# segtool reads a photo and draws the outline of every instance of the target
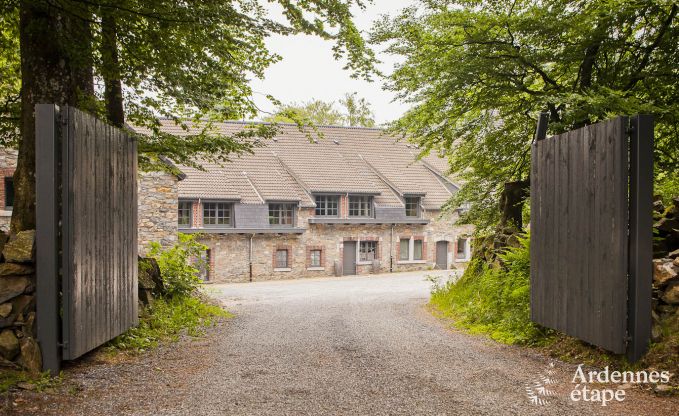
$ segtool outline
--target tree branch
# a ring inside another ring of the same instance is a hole
[[[651,55],[655,49],[659,46],[668,28],[676,15],[679,8],[677,4],[673,4],[669,14],[658,31],[658,35],[652,44],[647,49],[637,70],[623,90],[627,91],[631,89],[636,85],[638,81],[642,79],[641,73],[646,67],[649,64]]]

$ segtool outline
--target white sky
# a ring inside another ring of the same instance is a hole
[[[251,84],[255,94],[254,99],[259,108],[272,113],[275,108],[266,98],[264,94],[270,94],[284,103],[308,101],[314,99],[337,102],[346,92],[358,92],[358,96],[365,98],[371,103],[378,124],[393,120],[399,117],[407,108],[403,103],[392,102],[393,94],[382,89],[383,81],[375,78],[373,82],[351,79],[349,71],[343,70],[344,62],[334,60],[331,50],[333,43],[313,36],[299,35],[297,36],[277,36],[269,38],[266,43],[269,50],[282,56],[283,60],[267,68],[264,80],[254,79]],[[355,22],[360,30],[368,31],[379,16],[385,14],[393,15],[414,2],[411,0],[374,0],[373,4],[367,6],[367,10],[356,13]],[[388,74],[396,61],[394,57],[384,54],[378,54],[378,59],[384,62],[379,69]]]

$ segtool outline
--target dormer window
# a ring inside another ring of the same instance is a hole
[[[405,209],[406,217],[420,217],[420,197],[405,197]]]
[[[364,217],[373,218],[373,196],[363,196],[349,195],[349,217]]]
[[[192,201],[178,201],[178,226],[181,228],[186,228],[191,227],[192,221]]]
[[[338,217],[339,196],[335,195],[317,195],[315,198],[316,207],[315,212],[315,216],[319,216]]]
[[[287,203],[270,203],[269,206],[269,224],[274,227],[292,227],[294,220],[294,212],[295,204]]]
[[[232,227],[232,204],[223,202],[203,202],[203,223],[204,227]]]

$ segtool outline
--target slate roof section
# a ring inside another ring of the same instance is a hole
[[[254,149],[254,153],[231,157],[232,162],[222,164],[202,163],[205,172],[184,166],[178,166],[187,177],[179,183],[179,198],[224,199],[238,200],[247,204],[260,204],[270,201],[286,201],[297,202],[304,207],[314,207],[314,202],[310,193],[357,193],[374,194],[376,206],[400,207],[404,205],[403,197],[409,195],[423,195],[422,203],[425,209],[439,209],[451,196],[456,189],[445,174],[447,163],[445,159],[431,155],[418,162],[416,158],[419,151],[415,146],[387,135],[381,129],[328,126],[317,127],[321,137],[312,130],[302,132],[295,124],[281,124],[281,131],[274,140],[263,140],[263,146]],[[228,122],[214,124],[222,134],[234,134],[252,123]],[[172,120],[162,120],[162,131],[178,135],[192,134],[176,126]]]

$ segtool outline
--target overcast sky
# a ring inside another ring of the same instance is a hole
[[[347,92],[358,92],[359,96],[366,98],[371,103],[378,124],[398,118],[406,109],[406,105],[392,102],[393,94],[382,89],[382,81],[377,79],[370,83],[365,81],[351,79],[349,72],[342,69],[345,63],[334,60],[332,54],[332,42],[322,40],[316,37],[299,35],[290,37],[280,36],[271,37],[267,41],[267,45],[270,50],[282,56],[283,60],[273,65],[266,71],[264,80],[253,80],[252,85],[255,95],[254,100],[262,110],[272,112],[274,107],[263,94],[270,94],[285,103],[307,101],[314,98],[326,101],[338,101]],[[368,31],[376,19],[383,14],[393,15],[405,7],[413,3],[413,0],[374,0],[373,4],[356,15],[355,21],[360,30]],[[385,63],[380,68],[388,74],[396,61],[392,57],[380,54],[378,58]]]

